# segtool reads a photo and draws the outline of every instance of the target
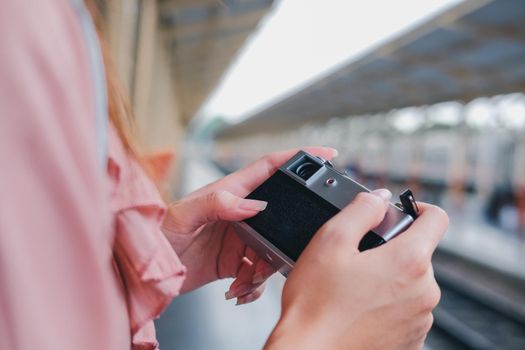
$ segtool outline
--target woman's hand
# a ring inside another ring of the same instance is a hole
[[[253,216],[265,208],[267,203],[243,198],[272,175],[275,171],[299,150],[295,149],[287,151],[270,154],[246,167],[192,193],[186,197],[172,204],[163,226],[163,231],[188,271],[182,292],[186,292],[218,279],[230,277],[236,278],[226,295],[226,299],[237,298],[238,305],[253,301],[262,294],[265,280],[273,274],[274,270],[241,241],[230,224],[233,221],[240,221]],[[310,153],[331,160],[337,153],[334,149],[322,147],[311,147],[303,149]]]
[[[362,237],[381,222],[387,209],[390,194],[386,189],[359,194],[353,202],[323,226],[314,237],[298,260],[285,285],[283,293],[281,317],[267,344],[267,349],[287,349],[291,348],[312,349],[421,349],[425,338],[433,322],[432,311],[440,299],[440,290],[434,278],[431,263],[431,255],[448,227],[448,219],[444,211],[431,205],[419,204],[422,211],[420,216],[408,230],[383,246],[360,253],[357,248]]]

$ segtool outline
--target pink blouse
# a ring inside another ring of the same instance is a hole
[[[170,302],[172,298],[178,294],[185,276],[185,269],[160,229],[166,210],[165,206],[154,184],[145,174],[140,165],[126,153],[114,128],[110,126],[108,172],[111,182],[111,208],[114,220],[115,235],[115,260],[123,282],[134,345],[136,349],[155,349],[156,345],[153,321]]]
[[[35,350],[73,349],[77,350],[110,349],[156,349],[156,343],[152,321],[178,292],[184,279],[185,270],[159,229],[165,212],[165,207],[154,186],[135,161],[128,157],[113,129],[109,127],[108,162],[106,170],[97,158],[94,83],[81,26],[70,0],[3,1],[0,13],[0,349]]]

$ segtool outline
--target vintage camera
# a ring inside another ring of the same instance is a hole
[[[247,198],[267,201],[268,205],[266,209],[253,217],[234,224],[240,238],[286,277],[301,253],[321,226],[348,204],[359,192],[370,191],[343,173],[336,170],[330,162],[302,151],[300,151],[275,172],[270,178],[249,194]],[[376,247],[388,241],[409,227],[417,215],[418,210],[411,192],[407,189],[400,198],[402,204],[390,205],[381,224],[365,235],[359,245],[360,251]]]

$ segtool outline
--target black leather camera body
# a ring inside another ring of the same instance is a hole
[[[329,161],[311,155],[301,150],[282,166],[267,180],[246,197],[246,198],[268,201],[267,208],[255,216],[234,224],[238,234],[243,241],[285,276],[290,272],[301,253],[321,226],[352,201],[357,194],[369,190],[343,173],[336,170]],[[406,204],[407,198],[402,198],[403,208],[391,204],[381,224],[366,234],[358,246],[360,251],[376,247],[388,241],[409,227],[417,215],[417,207],[410,192],[410,202]],[[405,207],[413,204],[411,208]]]

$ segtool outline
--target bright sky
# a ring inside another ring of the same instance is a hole
[[[237,122],[270,105],[321,75],[332,69],[337,65],[360,56],[375,46],[426,20],[431,16],[464,0],[368,0],[364,1],[352,0],[285,0],[277,3],[273,12],[267,16],[249,42],[242,50],[218,87],[201,110],[200,117],[206,120],[219,116],[225,117],[232,122]]]

